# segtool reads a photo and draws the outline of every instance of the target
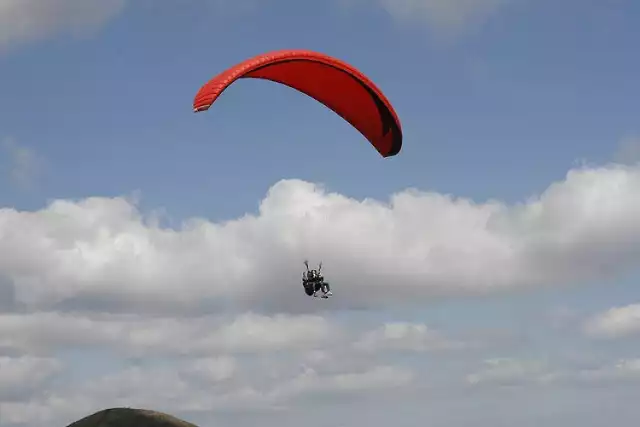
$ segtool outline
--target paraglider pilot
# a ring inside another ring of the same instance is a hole
[[[305,261],[306,271],[302,275],[303,285],[305,292],[308,296],[318,297],[317,292],[322,290],[323,294],[320,296],[323,298],[327,298],[332,295],[330,288],[329,283],[325,282],[324,277],[320,273],[322,266],[322,261],[319,265],[318,270],[310,270],[308,265],[308,261]]]

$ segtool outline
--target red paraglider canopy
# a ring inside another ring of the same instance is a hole
[[[317,100],[339,115],[365,136],[368,140],[383,157],[389,157],[398,154],[402,145],[402,132],[400,122],[391,104],[379,88],[362,73],[352,66],[342,61],[327,55],[307,50],[282,50],[262,54],[244,61],[215,76],[200,89],[195,97],[193,107],[195,112],[206,111],[227,87],[240,78],[253,78],[269,80],[291,87]]]

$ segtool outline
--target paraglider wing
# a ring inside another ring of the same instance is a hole
[[[342,61],[324,54],[306,50],[284,50],[262,54],[244,61],[228,69],[207,82],[196,94],[193,106],[195,112],[206,111],[227,87],[240,78],[252,78],[270,80],[293,88],[317,100],[332,110],[348,122],[364,136],[383,157],[395,156],[400,151],[402,144],[402,134],[401,125],[394,109],[383,93],[362,73],[352,66]]]

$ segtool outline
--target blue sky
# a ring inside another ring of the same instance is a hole
[[[606,421],[628,426],[639,414],[630,402],[640,383],[640,350],[633,336],[640,331],[637,259],[640,255],[640,94],[638,49],[640,4],[627,0],[609,2],[565,0],[398,1],[336,0],[325,2],[163,2],[115,0],[92,2],[0,1],[0,139],[3,148],[0,198],[0,389],[0,426],[34,426],[44,422],[68,423],[95,410],[117,405],[145,406],[193,419],[203,427],[226,422],[280,424],[302,420],[314,399],[327,407],[313,425],[354,425],[370,415],[382,427],[385,413],[404,426],[439,425],[537,425],[527,403],[533,402],[547,426],[600,425]],[[397,157],[384,159],[349,125],[322,105],[288,88],[262,81],[237,81],[206,113],[194,114],[190,106],[198,88],[217,73],[254,54],[287,47],[321,51],[353,63],[379,85],[397,109],[404,129],[404,148]],[[304,298],[298,284],[301,258],[325,259],[336,296],[324,305]],[[140,218],[160,211],[163,229]],[[605,410],[594,409],[607,395],[620,397]],[[390,386],[401,400],[384,400]],[[211,380],[207,388],[194,379],[194,374]],[[176,388],[180,398],[159,391]],[[422,395],[442,404],[424,405]]]
[[[393,22],[384,10],[366,5],[344,10],[332,2],[309,4],[278,2],[272,6],[227,12],[195,3],[187,7],[133,2],[96,34],[79,39],[62,36],[15,48],[2,57],[2,123],[4,132],[37,149],[50,165],[46,183],[34,196],[15,195],[34,208],[50,197],[81,197],[89,195],[114,195],[140,190],[148,207],[164,206],[178,216],[232,217],[252,208],[272,181],[292,177],[321,181],[350,195],[379,197],[412,186],[481,199],[497,197],[515,200],[544,189],[550,181],[561,179],[577,158],[600,163],[609,159],[619,138],[637,131],[638,59],[634,52],[636,24],[632,1],[617,9],[596,3],[518,2],[504,7],[482,30],[458,37],[453,45],[434,41],[424,23]],[[211,114],[194,115],[190,109],[192,98],[201,84],[226,67],[256,53],[287,47],[309,48],[326,52],[356,64],[381,86],[399,111],[407,138],[403,155],[383,163],[351,127],[320,105],[284,87],[251,81],[234,86]],[[221,207],[213,201],[237,192],[228,186],[231,175],[241,191]],[[317,160],[310,168],[303,166],[303,157],[312,153]],[[267,153],[269,166],[259,166]]]

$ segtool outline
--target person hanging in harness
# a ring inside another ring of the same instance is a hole
[[[309,296],[318,297],[317,292],[322,291],[321,298],[327,298],[332,296],[329,283],[325,281],[323,276],[320,274],[322,267],[322,261],[319,265],[318,270],[309,270],[308,261],[305,261],[306,271],[302,275],[303,286],[307,295]]]

